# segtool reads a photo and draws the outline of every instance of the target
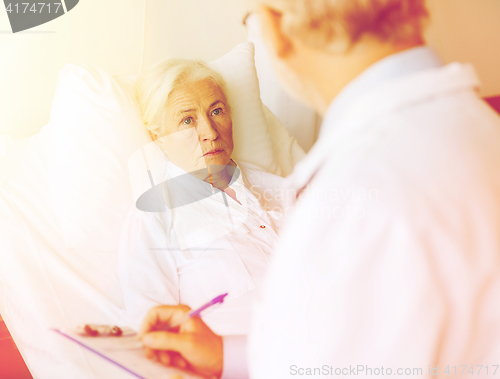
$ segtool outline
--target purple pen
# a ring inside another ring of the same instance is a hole
[[[200,315],[200,313],[214,305],[218,304],[223,302],[228,293],[226,293],[216,297],[210,301],[198,308],[190,312],[182,319],[177,323],[168,327],[168,329],[172,329],[177,327],[179,326],[191,318],[195,317]]]

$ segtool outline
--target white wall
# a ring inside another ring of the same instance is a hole
[[[24,32],[12,34],[6,13],[0,8],[0,135],[8,133],[17,137],[25,137],[36,133],[48,120],[58,72],[67,63],[83,63],[100,66],[112,74],[127,75],[138,73],[141,59],[143,5],[145,0],[81,0],[77,6],[66,15]],[[188,58],[199,58],[209,61],[222,55],[240,42],[246,40],[246,33],[242,21],[247,9],[247,1],[241,0],[147,0],[144,68],[161,59],[177,56]],[[477,67],[484,84],[482,94],[488,96],[500,94],[500,0],[428,0],[434,18],[428,33],[431,44],[436,47],[446,62],[457,60],[472,62]]]
[[[140,56],[142,0],[81,0],[76,7],[65,15],[47,23],[20,33],[11,34],[6,12],[0,9],[0,134],[9,133],[17,137],[25,137],[35,133],[48,122],[51,103],[57,81],[57,73],[67,63],[83,63],[96,65],[116,74],[126,75],[138,72]]]
[[[429,43],[438,50],[445,62],[459,61],[473,63],[477,70],[482,83],[481,96],[487,96],[500,95],[500,0],[428,0],[428,4],[432,17],[431,24],[428,31]]]
[[[20,138],[34,134],[48,122],[51,104],[57,82],[57,73],[67,63],[81,63],[99,66],[114,75],[133,75],[139,72],[141,57],[144,0],[81,0],[76,7],[65,15],[50,22],[20,33],[12,34],[6,12],[0,7],[0,135],[7,134]],[[145,68],[161,59],[172,57],[198,58],[210,61],[224,54],[237,44],[247,39],[242,21],[246,11],[244,0],[147,0],[144,63]]]
[[[246,0],[148,0],[147,5],[146,21],[147,25],[144,64],[145,68],[162,59],[177,57],[189,59],[202,59],[206,61],[214,60],[228,52],[239,43],[246,41],[246,32],[243,22],[247,9]]]

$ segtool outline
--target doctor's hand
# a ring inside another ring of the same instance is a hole
[[[177,306],[159,306],[151,309],[143,322],[138,336],[144,347],[148,358],[155,358],[162,364],[189,370],[199,375],[209,378],[221,378],[223,364],[223,346],[222,337],[217,335],[198,317],[190,318],[175,329],[166,331],[169,326],[178,324],[190,312],[190,308],[184,305]]]

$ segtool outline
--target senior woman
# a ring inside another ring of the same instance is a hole
[[[268,192],[264,197],[262,192],[270,187],[278,188],[282,179],[252,164],[231,160],[233,149],[231,109],[225,91],[225,84],[222,76],[202,62],[178,59],[159,63],[137,79],[136,95],[143,119],[155,142],[169,159],[164,168],[167,187],[165,212],[146,212],[133,207],[123,229],[119,258],[119,274],[124,296],[123,322],[137,329],[151,307],[161,304],[185,304],[193,308],[201,305],[218,295],[229,293],[223,306],[209,313],[205,319],[208,325],[222,335],[247,333],[251,302],[264,277],[277,236],[281,213],[277,210],[280,203],[264,201],[273,197]]]

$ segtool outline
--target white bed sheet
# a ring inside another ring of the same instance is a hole
[[[0,313],[35,379],[47,379],[132,378],[133,376],[111,365],[88,351],[50,331],[51,327],[70,328],[81,323],[119,324],[122,297],[116,273],[117,251],[92,251],[67,248],[56,219],[51,200],[48,178],[48,152],[50,145],[51,129],[49,124],[39,134],[24,140],[8,140],[4,137],[0,150]],[[282,141],[281,154],[276,158],[285,174],[305,155],[294,139],[288,138],[284,129],[269,110],[265,109],[266,119],[271,126],[271,135],[274,145]]]
[[[15,140],[5,137],[0,138],[0,312],[35,379],[54,379],[129,378],[133,376],[109,364],[100,358],[50,331],[50,327],[69,328],[81,323],[117,324],[122,306],[122,297],[116,271],[117,251],[71,249],[67,248],[52,205],[48,164],[52,127],[48,124],[36,135],[24,140]],[[282,175],[288,175],[304,154],[296,140],[289,137],[285,129],[265,106],[264,113],[269,127],[276,160]]]
[[[50,331],[50,327],[71,327],[82,322],[108,323],[113,324],[117,322],[122,300],[115,272],[116,252],[98,251],[82,251],[66,249],[52,210],[47,175],[47,156],[45,148],[51,127],[45,127],[39,134],[25,140],[15,141],[2,149],[4,154],[0,161],[0,311],[34,378],[49,379],[127,378],[131,376],[75,344],[65,340]]]

